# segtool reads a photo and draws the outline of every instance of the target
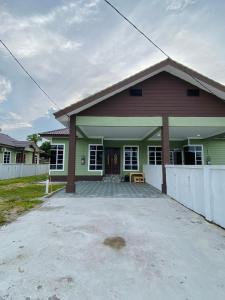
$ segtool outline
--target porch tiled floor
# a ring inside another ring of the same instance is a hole
[[[164,196],[156,189],[150,185],[145,183],[143,184],[137,184],[126,182],[117,183],[96,181],[94,182],[86,181],[81,182],[76,182],[76,194],[68,194],[63,190],[57,193],[55,197],[63,198],[68,197],[104,197],[127,198],[159,198]]]

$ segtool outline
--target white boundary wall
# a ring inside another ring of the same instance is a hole
[[[225,166],[217,166],[213,165],[209,166],[180,166],[166,165],[167,183],[167,194],[185,206],[204,216],[208,220],[213,222],[225,228]]]
[[[0,180],[3,179],[7,179],[21,177],[39,175],[44,174],[49,172],[49,164],[0,164]]]
[[[145,176],[145,181],[161,191],[162,187],[162,165],[143,165],[143,172]]]

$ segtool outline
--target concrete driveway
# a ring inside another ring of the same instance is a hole
[[[40,208],[21,217],[15,222],[0,229],[0,299],[26,300],[41,299],[55,300],[59,299],[104,300],[118,299],[129,300],[169,299],[174,300],[179,299],[190,300],[225,299],[225,231],[204,221],[204,219],[167,197],[159,198],[61,198],[53,197]],[[127,244],[119,250],[103,244],[104,239],[114,236],[121,236]]]

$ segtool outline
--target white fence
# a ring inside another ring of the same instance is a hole
[[[3,179],[15,178],[19,177],[32,176],[37,175],[44,174],[49,172],[49,165],[47,164],[0,164],[0,180]]]
[[[161,191],[162,185],[162,166],[160,165],[143,165],[143,170],[145,177],[146,182],[150,184]]]
[[[187,207],[204,216],[208,220],[213,222],[225,228],[225,166],[177,166],[170,165],[166,166],[167,182],[167,194]]]

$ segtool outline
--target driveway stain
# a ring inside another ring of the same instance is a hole
[[[22,254],[18,254],[20,255],[16,255],[18,256],[15,258],[20,260],[25,258],[26,256]]]
[[[62,300],[59,298],[55,295],[48,297],[48,300]]]
[[[57,210],[64,208],[64,206],[42,206],[44,207],[40,207],[40,208],[36,210],[41,211],[47,211],[45,212]]]
[[[42,289],[42,285],[38,285],[37,287],[37,291],[38,290]]]
[[[103,244],[112,248],[116,250],[119,250],[126,246],[126,242],[125,239],[119,236],[115,236],[113,237],[109,237],[104,240]]]
[[[67,276],[59,278],[58,282],[59,280],[59,282],[70,283],[74,282],[74,279],[70,276]]]
[[[24,273],[24,268],[23,270],[20,266],[18,269],[18,272],[23,273]]]
[[[191,223],[196,224],[202,224],[204,223],[200,220],[191,220]]]

